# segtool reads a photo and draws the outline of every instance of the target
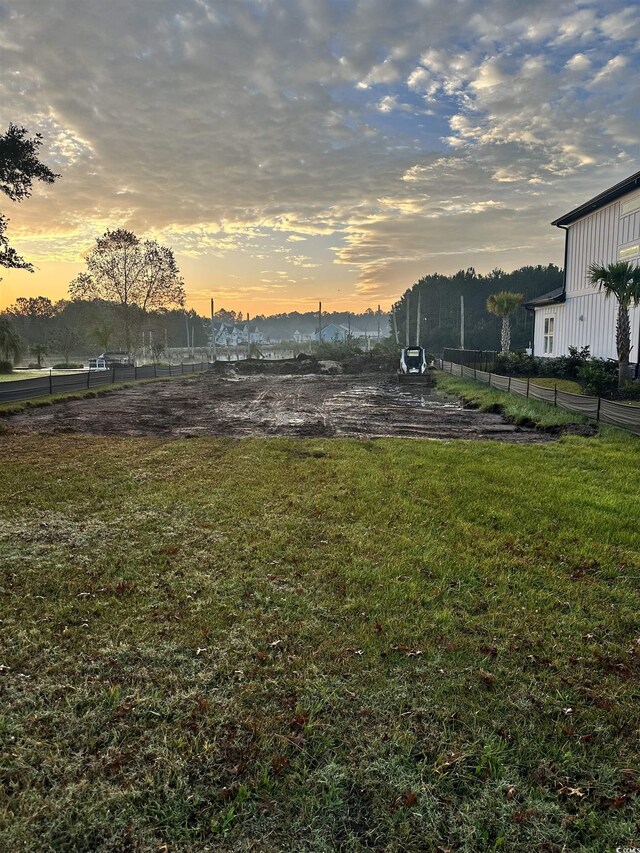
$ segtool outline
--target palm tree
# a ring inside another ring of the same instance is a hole
[[[591,284],[604,290],[606,299],[612,295],[617,299],[618,307],[616,325],[616,343],[618,358],[618,387],[621,388],[628,379],[628,372],[631,347],[629,309],[632,304],[637,306],[640,302],[640,268],[635,267],[627,261],[621,261],[604,266],[594,263],[590,265],[588,278]]]
[[[22,354],[22,343],[20,337],[8,319],[0,317],[0,359],[9,362],[18,360]]]
[[[506,291],[503,291],[490,295],[487,300],[486,306],[489,313],[502,318],[501,345],[502,353],[508,354],[510,347],[510,317],[517,309],[523,301],[523,294]]]
[[[37,358],[37,364],[38,368],[42,368],[42,358],[47,354],[45,345],[40,343],[35,343],[30,348],[30,354]]]

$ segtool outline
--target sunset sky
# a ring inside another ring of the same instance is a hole
[[[9,241],[38,267],[36,273],[1,270],[0,309],[21,295],[66,296],[68,282],[83,268],[82,255],[106,228],[124,227],[173,247],[185,280],[189,306],[207,314],[210,295],[222,306],[254,314],[313,309],[320,298],[327,310],[388,306],[420,276],[472,266],[481,272],[563,260],[563,235],[548,222],[639,169],[640,10],[631,0],[589,0],[559,4],[556,0],[79,0],[0,0],[0,132],[12,121],[44,136],[41,159],[62,176],[53,186],[35,185],[33,196],[17,205],[2,197],[0,210],[9,217]]]

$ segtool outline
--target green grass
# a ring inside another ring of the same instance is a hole
[[[435,851],[604,851],[636,840],[638,680],[640,674],[637,438],[614,433],[526,447],[494,443],[324,440],[197,440],[108,439],[92,436],[4,436],[0,490],[0,585],[2,589],[0,848],[13,851]]]
[[[572,394],[583,395],[584,392],[580,384],[576,381],[564,379],[558,379],[546,377],[534,377],[529,380],[530,382],[540,386],[553,389],[554,387],[561,391],[564,391]]]
[[[37,370],[18,370],[8,374],[4,374],[0,373],[0,382],[7,382],[44,377],[48,377],[50,372],[48,368],[47,369]],[[83,372],[79,370],[52,370],[51,372],[54,376],[64,374],[64,375]]]
[[[441,391],[461,397],[466,402],[484,411],[494,411],[503,413],[506,418],[514,423],[525,426],[533,426],[545,430],[554,430],[573,424],[589,424],[588,419],[549,404],[514,394],[500,391],[488,385],[472,380],[464,379],[436,371],[437,386]]]

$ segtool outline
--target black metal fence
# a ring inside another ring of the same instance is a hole
[[[174,365],[146,365],[139,367],[114,367],[107,370],[93,370],[63,374],[45,373],[41,376],[29,379],[0,382],[0,403],[16,402],[55,394],[70,393],[126,382],[146,379],[166,377],[204,372],[208,369],[208,362]]]
[[[496,361],[499,354],[497,351],[445,348],[444,351],[444,361],[451,362],[486,371],[491,370],[495,367]]]
[[[538,385],[530,380],[503,376],[443,359],[439,359],[437,363],[442,370],[453,375],[486,383],[497,389],[548,403],[591,419],[625,429],[640,435],[640,407],[611,401],[596,397],[569,393],[558,389]]]

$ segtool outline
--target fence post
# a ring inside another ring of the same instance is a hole
[[[51,396],[53,393],[52,373],[51,369],[50,368],[49,379],[49,390]]]
[[[528,399],[529,396],[529,386],[530,380],[528,376],[527,378],[527,390],[526,395]]]
[[[600,411],[601,399],[602,398],[598,397],[597,410],[596,416],[596,420],[600,421]]]
[[[91,373],[90,368],[87,373],[87,388],[90,388],[90,379]]]
[[[554,406],[558,407],[557,406],[557,383],[554,383]]]
[[[511,386],[511,376],[509,376],[508,379],[508,391],[510,394]]]
[[[154,362],[154,378],[158,377],[157,376],[157,369],[156,362]]]
[[[112,369],[112,384],[115,384],[115,365]]]
[[[181,373],[183,376],[184,372],[184,362],[181,362]]]

